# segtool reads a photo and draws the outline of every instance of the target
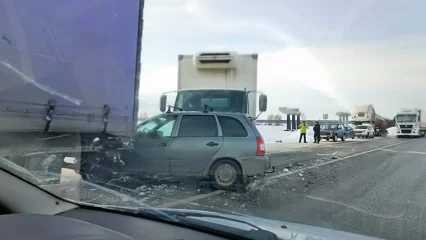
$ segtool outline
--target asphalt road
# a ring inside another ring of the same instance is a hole
[[[276,166],[276,172],[257,179],[243,192],[230,192],[216,191],[201,187],[191,180],[135,183],[130,179],[122,179],[114,184],[127,188],[126,193],[151,205],[161,207],[184,208],[229,212],[236,212],[244,214],[329,228],[377,237],[388,239],[426,239],[426,221],[425,205],[422,200],[426,199],[426,138],[418,139],[400,139],[387,137],[366,140],[362,139],[349,140],[344,142],[314,144],[308,143],[294,151],[272,154],[270,156],[272,164]]]

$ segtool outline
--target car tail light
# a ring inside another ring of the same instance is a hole
[[[257,156],[264,156],[265,154],[265,145],[264,141],[262,137],[257,137]]]

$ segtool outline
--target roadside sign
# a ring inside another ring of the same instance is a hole
[[[323,114],[323,120],[327,120],[328,118],[328,114]]]

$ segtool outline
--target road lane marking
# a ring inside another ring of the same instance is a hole
[[[209,197],[217,195],[226,192],[222,190],[217,190],[212,192],[204,194],[192,196],[184,199],[174,201],[174,202],[167,203],[156,206],[156,207],[163,208],[168,208],[185,203],[193,202],[194,201]]]
[[[262,178],[261,181],[267,181],[279,178],[290,175],[296,173],[302,172],[306,170],[332,163],[362,155],[372,152],[391,147],[407,143],[412,141],[419,140],[417,139],[414,139],[406,141],[388,145],[383,147],[373,149],[348,156],[318,164],[317,164],[307,167],[290,172],[280,174],[271,176],[269,177]],[[192,196],[184,199],[178,200],[168,203],[162,204],[155,207],[164,208],[168,208],[176,206],[181,204],[188,203],[210,197],[218,195],[223,193],[226,191],[221,190],[217,190],[209,193]]]
[[[362,155],[380,150],[391,147],[403,144],[414,141],[418,140],[420,139],[414,139],[406,141],[395,143],[396,144],[391,144],[383,147],[377,148],[347,156],[333,160],[332,160],[325,162],[316,164],[303,168],[292,171],[279,174],[267,177],[261,179],[261,181],[268,181],[280,178],[286,176],[301,172],[321,166],[337,162],[343,160],[355,157]]]
[[[426,155],[426,152],[410,151],[402,151],[387,149],[381,149],[379,150],[388,152],[401,153],[406,153],[415,154],[419,154]]]
[[[375,213],[373,213],[370,211],[363,210],[362,208],[357,207],[347,204],[344,203],[326,199],[318,197],[311,196],[307,195],[306,198],[315,200],[329,203],[343,206],[349,209],[351,209],[355,211],[357,211],[366,215],[374,216],[376,217],[390,219],[398,219],[402,218],[405,214],[405,211],[395,215],[387,215]]]

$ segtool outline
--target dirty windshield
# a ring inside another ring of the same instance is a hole
[[[213,109],[214,111],[247,113],[246,104],[247,93],[245,91],[225,90],[185,90],[178,93],[175,106],[180,110],[187,111],[202,111],[206,106]]]
[[[418,116],[415,115],[400,115],[396,116],[396,121],[400,123],[409,122],[414,122],[416,121],[416,117]]]
[[[352,1],[212,0],[0,0],[0,169],[15,166],[17,175],[58,196],[78,203],[98,206],[149,206],[155,209],[192,210],[226,214],[231,219],[243,215],[255,225],[266,219],[264,226],[286,225],[289,229],[340,236],[341,232],[387,239],[426,239],[426,138],[426,27],[426,0]]]

